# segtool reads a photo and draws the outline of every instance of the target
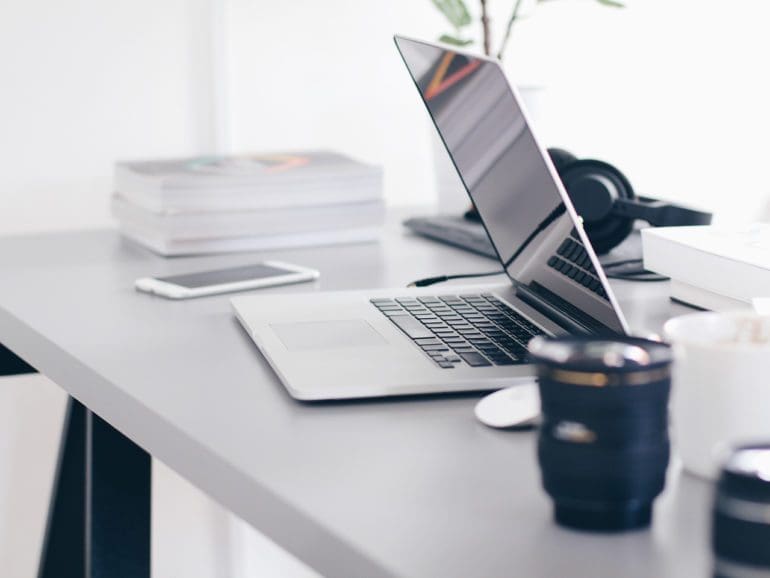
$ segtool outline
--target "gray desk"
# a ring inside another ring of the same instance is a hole
[[[491,261],[403,234],[394,220],[381,244],[162,260],[108,230],[0,239],[0,341],[143,449],[172,468],[309,565],[328,576],[458,576],[704,576],[709,572],[708,517],[711,487],[672,468],[666,492],[657,502],[652,530],[616,536],[589,535],[559,529],[552,523],[549,501],[540,489],[532,433],[495,432],[475,422],[471,411],[478,395],[309,405],[292,401],[233,317],[226,295],[176,303],[134,292],[131,285],[135,277],[245,264],[269,256],[321,269],[320,282],[275,291],[304,291],[401,286],[413,279],[441,273],[489,270]],[[668,301],[666,284],[616,283],[617,292],[635,330],[657,330],[666,317],[678,311]]]

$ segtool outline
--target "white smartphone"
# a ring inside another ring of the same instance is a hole
[[[266,261],[261,263],[251,265],[218,270],[200,272],[153,278],[149,277],[136,280],[134,285],[137,290],[158,295],[172,299],[183,299],[295,283],[317,279],[320,273],[316,270],[276,261]]]

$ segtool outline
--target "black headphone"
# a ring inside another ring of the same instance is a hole
[[[616,168],[608,163],[592,159],[579,159],[565,149],[549,148],[548,153],[578,213],[583,220],[584,227],[597,254],[605,254],[618,245],[632,232],[634,219],[641,219],[654,226],[706,225],[711,223],[712,214],[648,197],[637,196],[627,178]]]

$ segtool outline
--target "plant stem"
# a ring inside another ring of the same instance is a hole
[[[481,6],[481,20],[483,32],[483,43],[484,51],[485,55],[489,56],[491,52],[491,36],[489,24],[489,19],[487,9],[487,0],[480,0]]]
[[[522,4],[523,0],[516,0],[514,8],[510,18],[507,24],[504,36],[499,49],[497,56],[498,59],[502,60],[505,49],[509,41],[511,34],[513,26],[518,17],[518,14]]]

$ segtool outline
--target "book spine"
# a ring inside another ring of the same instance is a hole
[[[665,275],[691,286],[733,299],[749,302],[752,298],[770,296],[770,271],[738,260],[725,257],[679,242],[671,240],[657,234],[654,229],[642,230],[642,239],[644,268]]]
[[[200,239],[221,237],[278,235],[380,225],[384,220],[384,204],[381,200],[335,206],[288,209],[244,211],[174,215],[152,213],[131,205],[118,198],[113,198],[112,213],[123,226],[172,239]]]
[[[704,310],[725,312],[729,311],[752,309],[749,303],[728,297],[689,285],[672,278],[671,285],[671,299],[693,307]]]
[[[144,191],[138,188],[131,189],[125,188],[116,190],[116,195],[126,201],[138,207],[155,213],[174,214],[213,212],[222,212],[244,210],[295,208],[302,208],[374,201],[383,198],[381,184],[370,182],[359,182],[351,186],[347,184],[343,187],[307,187],[300,190],[290,190],[286,188],[263,188],[248,190],[223,190],[215,191],[211,194],[172,194],[167,191],[161,192]]]
[[[240,237],[199,240],[171,240],[126,228],[120,232],[127,238],[163,256],[172,256],[214,254],[235,252],[323,246],[345,244],[378,242],[381,230],[377,227],[362,227],[317,233],[255,237]]]

